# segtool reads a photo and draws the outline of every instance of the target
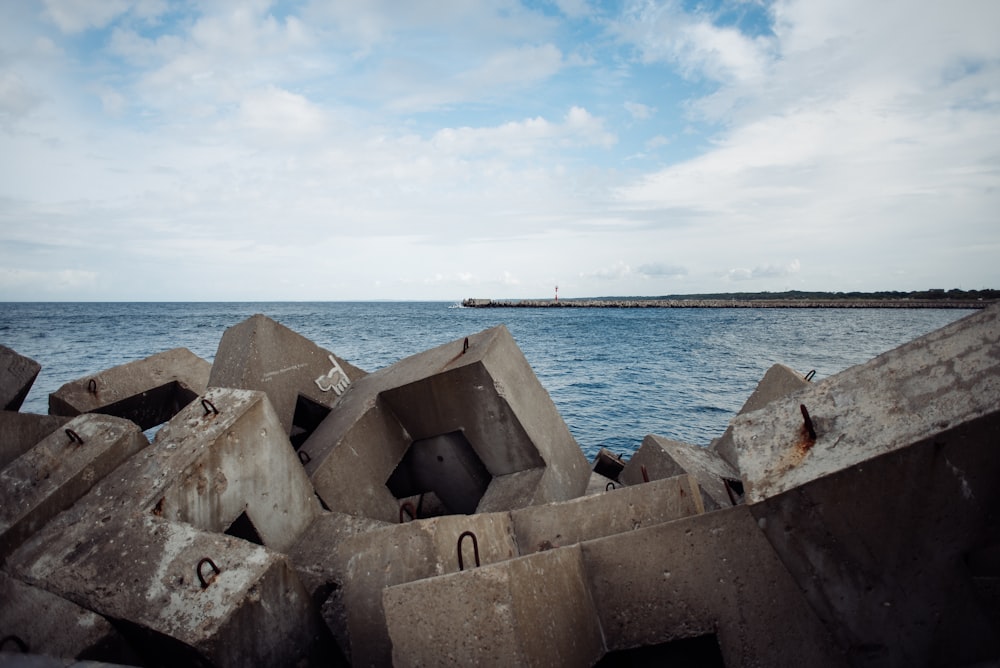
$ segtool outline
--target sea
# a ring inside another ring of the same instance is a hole
[[[450,302],[88,303],[0,303],[0,342],[43,365],[21,412],[48,413],[48,396],[66,382],[176,347],[184,347],[211,362],[225,329],[261,312],[366,371],[374,371],[422,351],[501,324],[507,327],[589,460],[603,447],[628,457],[649,433],[704,446],[722,434],[769,367],[779,362],[819,381],[974,312],[944,309],[560,308],[465,308]]]

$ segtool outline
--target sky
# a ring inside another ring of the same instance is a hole
[[[704,0],[373,0],[367,1],[5,0],[0,3],[0,301],[79,301],[460,300],[464,298],[548,298],[593,297],[799,290],[851,291],[1000,288],[1000,3],[995,0]]]

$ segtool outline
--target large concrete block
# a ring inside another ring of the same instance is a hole
[[[63,598],[27,584],[0,572],[0,634],[5,638],[12,636],[23,642],[30,654],[53,657],[123,663],[135,660],[136,656],[121,636],[106,619]],[[5,646],[4,651],[14,651],[13,646]]]
[[[781,558],[856,665],[879,666],[912,664],[961,665],[999,658],[1000,649],[990,610],[983,608],[965,561],[970,553],[999,541],[1000,459],[996,456],[1000,433],[1000,307],[994,306],[829,378],[794,397],[734,420],[734,431],[751,508]]]
[[[298,446],[324,417],[351,383],[364,376],[365,372],[288,328],[261,314],[257,314],[227,329],[221,338],[208,381],[209,386],[265,391],[286,431]]]
[[[704,512],[698,485],[692,476],[683,475],[655,481],[643,486],[626,487],[563,502],[557,502],[515,510],[510,513],[519,551],[522,554],[568,545],[601,537],[622,533]]]
[[[464,568],[474,567],[476,557],[482,565],[518,557],[510,516],[506,513],[488,513],[471,516],[453,515],[397,524],[348,537],[335,548],[345,572],[342,602],[344,607],[350,646],[349,655],[353,665],[392,665],[391,649],[382,602],[382,592],[385,587],[459,571],[459,551],[461,547]],[[474,536],[461,537],[469,530]]]
[[[590,666],[601,657],[604,649],[598,620],[582,566],[579,545],[549,551],[464,571],[386,588],[383,594],[383,605],[392,645],[392,663],[398,666],[445,665],[536,666]]]
[[[41,368],[39,363],[5,346],[0,345],[0,410],[9,411],[15,411],[19,410]]]
[[[124,496],[139,499],[163,518],[190,523],[204,530],[222,532],[244,515],[262,544],[281,551],[290,549],[321,510],[313,489],[265,394],[254,391],[212,388],[201,401],[192,402],[157,433],[154,448],[136,458],[134,466],[147,478],[154,468],[159,475],[150,487]]]
[[[306,467],[319,494],[331,509],[391,521],[395,520],[399,499],[415,493],[413,485],[401,484],[393,493],[398,477],[390,481],[398,467],[410,468],[405,480],[418,479],[448,505],[451,513],[474,507],[478,512],[502,510],[580,496],[586,488],[590,472],[586,460],[555,407],[506,328],[499,326],[405,359],[355,382],[342,398],[336,410],[316,430],[301,449],[310,460]],[[469,497],[462,503],[444,501],[452,494]],[[483,492],[483,470],[489,478]]]
[[[782,564],[745,506],[738,506],[580,544],[583,560],[608,652],[644,647],[651,649],[651,660],[662,662],[673,642],[714,635],[725,666],[845,666],[844,658]]]
[[[108,414],[131,420],[145,430],[167,421],[206,390],[211,365],[185,348],[177,348],[100,372],[65,384],[49,396],[49,413],[55,415],[73,416],[93,412]]]
[[[322,650],[325,634],[304,590],[282,554],[230,536],[202,532],[185,523],[169,522],[145,513],[121,517],[88,515],[75,523],[52,522],[10,558],[7,567],[15,576],[113,620],[126,621],[125,632],[141,642],[133,643],[146,653],[142,662],[157,665],[211,665],[216,666],[293,665]]]
[[[27,451],[44,438],[58,429],[62,428],[70,418],[65,416],[52,416],[10,411],[0,411],[0,469]]]
[[[634,485],[644,482],[644,475],[652,480],[690,473],[697,480],[704,505],[707,510],[729,507],[736,504],[741,496],[742,483],[733,467],[716,452],[708,448],[696,446],[651,434],[646,436],[638,450],[632,455],[621,474],[620,478],[625,484]]]
[[[73,504],[95,484],[133,454],[149,444],[134,422],[103,415],[81,415],[69,421],[65,429],[54,432],[0,471],[0,561],[59,512]]]
[[[789,367],[781,364],[774,364],[765,374],[753,392],[743,405],[737,415],[741,415],[758,410],[774,401],[788,396],[810,385],[805,377]],[[711,444],[710,448],[716,452],[735,469],[739,471],[739,456],[732,438],[732,426],[729,426],[721,438]]]

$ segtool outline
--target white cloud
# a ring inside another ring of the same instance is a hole
[[[639,103],[627,101],[623,104],[625,108],[634,119],[641,120],[647,120],[653,116],[656,110],[652,107]]]
[[[800,269],[800,262],[796,259],[784,265],[769,265],[758,266],[752,269],[739,268],[731,269],[727,272],[727,279],[734,281],[741,281],[761,279],[784,278],[798,273]]]

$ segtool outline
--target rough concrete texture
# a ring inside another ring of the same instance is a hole
[[[149,444],[135,423],[105,415],[81,415],[68,422],[65,429],[54,432],[0,471],[0,563],[19,545],[60,511],[71,506],[99,480],[133,454]]]
[[[697,481],[705,508],[709,510],[730,507],[738,502],[737,493],[731,487],[727,492],[726,481],[739,481],[739,474],[719,455],[711,449],[692,445],[651,434],[646,436],[640,447],[629,460],[619,478],[627,485],[635,485],[644,482],[643,467],[650,481],[690,473]]]
[[[111,619],[128,621],[138,642],[132,644],[146,653],[142,661],[162,665],[205,662],[215,666],[291,665],[309,655],[326,637],[303,589],[283,555],[230,536],[199,531],[188,524],[165,521],[146,513],[124,517],[91,515],[71,524],[52,522],[11,557],[7,567],[17,577]],[[210,558],[215,568],[201,560]]]
[[[476,546],[480,564],[494,563],[514,558],[518,555],[510,517],[507,513],[485,513],[472,516],[453,515],[402,523],[347,537],[335,547],[345,573],[342,596],[350,645],[344,649],[354,665],[390,665],[392,658],[381,594],[385,587],[459,571],[458,541],[464,532],[472,531],[475,536],[462,539],[462,558],[464,568],[475,568]]]
[[[25,356],[19,354],[11,348],[0,345],[0,409],[7,411],[15,411],[19,410],[33,383],[41,369],[41,364]]]
[[[697,482],[690,475],[681,475],[672,478],[656,481],[644,486],[626,487],[568,501],[529,507],[510,512],[520,555],[572,544],[601,537],[618,534],[704,512]]]
[[[583,560],[608,651],[659,645],[681,639],[715,634],[726,666],[844,666],[844,658],[786,570],[745,506],[738,506],[580,544]]]
[[[64,416],[52,416],[10,411],[0,411],[0,469],[23,454],[44,438],[64,425],[71,418]]]
[[[226,330],[220,341],[208,381],[209,386],[265,391],[278,415],[286,434],[292,434],[300,396],[328,412],[351,383],[364,376],[365,372],[292,330],[261,314],[257,314]],[[307,432],[316,426],[309,424]],[[305,421],[312,422],[307,414]]]
[[[936,665],[970,665],[1000,659],[1000,634],[995,607],[980,598],[982,581],[976,578],[972,558],[986,547],[1000,545],[1000,462],[995,453],[1000,440],[1000,418],[996,414],[939,432],[902,449],[895,450],[765,499],[750,508],[759,524],[817,612],[857,666]]]
[[[734,418],[733,433],[749,503],[757,502],[823,476],[926,439],[979,418],[995,415],[1000,408],[1000,304],[989,308],[810,386],[789,399],[775,401],[764,409]],[[808,434],[807,423],[811,423],[815,435]]]
[[[579,545],[545,552],[451,574],[386,588],[383,594],[383,604],[392,645],[392,663],[398,666],[445,665],[536,666],[591,666],[603,653],[601,631],[582,567]]]
[[[94,412],[107,414],[131,420],[145,430],[167,421],[206,389],[211,365],[185,348],[176,348],[66,383],[49,396],[49,414],[71,416]]]
[[[774,364],[767,371],[753,392],[740,409],[736,415],[741,415],[758,410],[772,402],[790,395],[810,385],[804,376],[793,369],[782,364]],[[718,440],[711,444],[710,448],[716,452],[735,469],[739,471],[739,456],[732,438],[732,427],[730,426]]]
[[[17,580],[0,571],[0,639],[12,636],[24,643],[28,652],[66,659],[86,659],[124,663],[135,658],[134,651],[128,648],[123,638],[106,619],[65,599]],[[12,640],[2,648],[7,652],[16,652],[16,641]]]
[[[385,484],[414,442],[460,432],[492,479],[477,508],[478,512],[502,510],[580,496],[586,488],[590,476],[589,466],[561,417],[506,328],[499,326],[402,360],[355,382],[341,399],[336,411],[326,418],[301,448],[308,458],[307,469],[318,493],[330,509],[390,521],[396,520],[398,501]]]

